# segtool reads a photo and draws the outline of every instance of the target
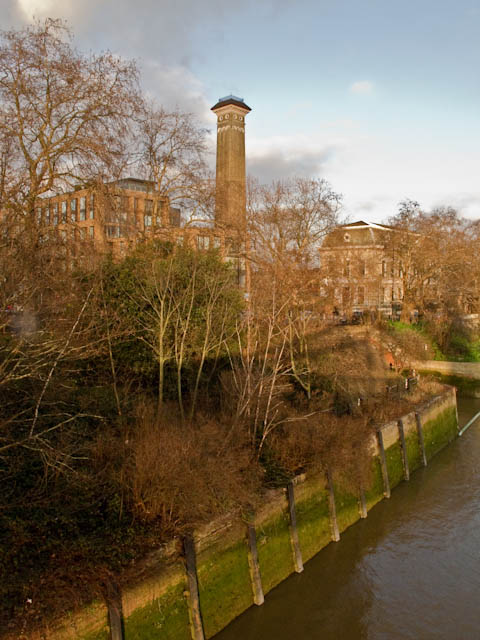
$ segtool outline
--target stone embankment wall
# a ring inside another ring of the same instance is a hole
[[[110,637],[116,640],[199,640],[212,637],[232,620],[253,604],[261,604],[266,593],[291,574],[303,570],[303,564],[333,540],[339,540],[341,532],[362,517],[399,483],[407,479],[416,468],[426,464],[443,447],[456,436],[458,430],[455,389],[447,389],[445,393],[400,419],[381,428],[371,442],[372,470],[370,485],[353,490],[342,479],[329,474],[296,478],[286,489],[272,491],[267,495],[263,506],[249,523],[223,518],[196,532],[192,539],[173,543],[150,557],[136,584],[113,594],[108,603],[95,603],[80,613],[74,614],[60,626],[43,636],[55,640],[105,640]]]

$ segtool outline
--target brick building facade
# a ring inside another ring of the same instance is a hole
[[[403,269],[399,255],[396,255],[394,237],[396,230],[391,226],[359,221],[350,224],[342,225],[327,235],[320,249],[321,276],[323,292],[329,301],[331,308],[345,314],[364,312],[368,310],[378,310],[386,315],[390,315],[400,309],[404,295],[403,286]]]

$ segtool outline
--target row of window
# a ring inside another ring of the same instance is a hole
[[[94,226],[85,227],[75,228],[70,230],[70,237],[72,241],[85,240],[90,239],[94,239],[95,235],[95,231]],[[68,234],[66,229],[60,229],[60,238],[65,241],[67,240]]]
[[[221,245],[221,238],[217,236],[198,235],[196,238],[196,245],[199,250],[207,250],[211,248],[220,249]],[[105,233],[108,239],[123,238],[122,230],[120,225],[105,225]],[[175,241],[178,246],[183,246],[184,242],[184,237],[180,235],[176,237]]]
[[[219,249],[221,245],[220,237],[216,236],[212,238],[210,236],[206,236],[198,235],[197,238],[197,248],[201,250],[207,250],[211,248]]]
[[[95,219],[95,196],[91,193],[89,197],[85,196],[47,203],[44,207],[36,207],[36,221],[41,226],[46,226],[80,222]],[[143,225],[145,229],[162,226],[162,220],[160,212],[165,202],[141,198],[133,198],[133,216],[131,222],[136,228],[139,222],[138,215],[141,211],[140,199],[143,203]],[[110,221],[115,224],[125,225],[129,222],[131,207],[131,198],[127,196],[114,195],[114,208],[108,213],[106,221]],[[179,213],[176,208],[170,212],[170,223],[174,226],[180,226]],[[106,233],[110,237],[119,237],[125,233],[114,230]]]
[[[365,292],[365,287],[362,286],[356,287],[356,295],[354,296],[351,288],[347,286],[341,290],[341,300],[344,307],[348,306],[353,303],[359,305],[363,305],[366,303]],[[380,295],[380,303],[387,303],[392,302],[392,288],[382,288]],[[394,292],[393,300],[399,301],[403,299],[403,292],[401,287],[398,287]],[[339,292],[337,289],[335,293],[337,299],[340,298]]]
[[[386,260],[382,261],[382,275],[383,277],[387,277],[388,272],[388,268]],[[403,267],[400,263],[400,265],[398,265],[398,277],[403,277],[404,273]],[[395,276],[395,267],[393,263],[390,266],[390,276],[393,277]]]
[[[356,293],[355,300],[352,300],[352,292],[349,286],[342,289],[341,295],[342,305],[346,307],[353,303],[360,305],[365,304],[365,287],[357,287]],[[338,293],[337,296],[338,300]]]
[[[381,267],[382,271],[382,277],[387,277],[390,270],[390,276],[394,277],[396,272],[395,268],[393,264],[390,265],[390,269],[388,269],[388,264],[386,261],[382,261]],[[352,266],[350,260],[346,260],[343,266],[343,276],[348,277],[352,276]],[[363,276],[367,275],[367,263],[364,261],[359,261],[357,267],[358,275]],[[399,278],[403,277],[404,273],[403,266],[400,264],[397,271]]]
[[[51,202],[46,206],[36,208],[36,220],[39,225],[56,226],[59,224],[65,224],[70,221],[71,222],[85,221],[88,219],[93,220],[95,217],[95,212],[94,195],[92,194],[88,200],[88,212],[87,209],[87,197],[73,198],[69,200],[63,200],[59,202]]]

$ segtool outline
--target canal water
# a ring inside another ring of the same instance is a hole
[[[370,511],[366,520],[361,520],[343,533],[340,542],[330,544],[305,565],[304,572],[290,577],[269,593],[263,606],[251,608],[216,636],[215,640],[453,640],[480,640],[480,418],[465,433],[431,460],[427,468],[416,471],[408,482],[404,482],[393,491],[390,500],[383,500]],[[459,422],[462,427],[480,408],[480,399],[459,399]]]

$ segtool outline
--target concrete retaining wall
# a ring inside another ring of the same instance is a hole
[[[440,373],[447,376],[454,376],[470,378],[480,380],[480,363],[460,362],[438,361],[419,361],[414,364],[416,369],[422,371],[431,371]]]

